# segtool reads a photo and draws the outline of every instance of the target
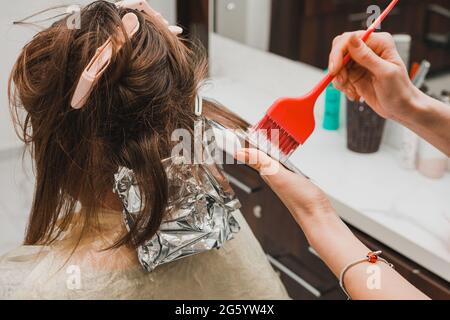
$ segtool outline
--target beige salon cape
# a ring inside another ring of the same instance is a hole
[[[114,238],[118,235],[117,226],[122,226],[121,213],[110,211],[101,215],[101,233],[93,231],[85,236],[73,255],[69,245],[75,241],[74,230],[70,231],[51,247],[23,246],[5,255],[0,258],[0,299],[187,299],[248,299],[252,300],[269,299],[289,299],[284,287],[269,263],[260,245],[240,213],[234,214],[243,229],[221,249],[204,253],[161,266],[152,273],[145,272],[139,265],[135,250],[123,247],[117,250],[99,251],[107,245],[111,245]]]

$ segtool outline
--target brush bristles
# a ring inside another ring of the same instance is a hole
[[[261,136],[266,138],[269,141],[271,148],[276,148],[286,157],[290,156],[300,145],[290,134],[268,116],[266,116],[261,122],[252,129],[253,133],[260,137],[256,140],[260,143],[261,139]]]

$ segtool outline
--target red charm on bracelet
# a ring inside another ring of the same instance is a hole
[[[367,256],[369,262],[373,264],[377,263],[378,259],[378,257],[377,253],[373,252],[370,252]]]
[[[354,262],[347,265],[343,270],[340,275],[339,279],[339,283],[342,289],[347,296],[348,296],[349,300],[351,300],[351,298],[345,287],[344,279],[345,275],[348,271],[349,270],[355,266],[360,264],[370,262],[368,263],[374,264],[378,262],[382,262],[388,265],[389,267],[394,268],[394,266],[387,261],[381,257],[382,253],[382,251],[376,251],[374,252],[369,252],[365,258]]]

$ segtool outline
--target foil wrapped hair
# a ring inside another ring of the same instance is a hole
[[[216,164],[208,165],[188,165],[183,157],[175,157],[163,161],[169,182],[169,200],[165,217],[157,234],[143,245],[138,248],[138,258],[145,270],[151,272],[160,265],[207,251],[220,248],[240,230],[240,226],[232,214],[241,207],[240,203],[220,168]],[[115,176],[114,192],[119,195],[123,205],[123,213],[126,226],[130,229],[141,210],[141,198],[138,186],[133,171],[122,166]]]

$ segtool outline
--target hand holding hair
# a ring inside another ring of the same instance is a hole
[[[294,173],[288,170],[266,154],[260,151],[253,149],[242,149],[236,155],[237,160],[248,164],[260,173],[262,177],[280,198],[294,216],[298,223],[301,225],[305,218],[316,216],[318,217],[330,214],[335,215],[333,208],[325,193],[312,182],[303,176]],[[287,188],[291,192],[286,192]]]
[[[324,192],[309,180],[302,176],[291,172],[263,152],[253,149],[242,149],[236,153],[237,160],[247,164],[259,172],[262,177],[280,198],[289,210],[303,230],[310,244],[338,278],[342,271],[353,262],[365,257],[371,250],[357,239],[336,213]],[[407,281],[391,267],[384,263],[378,264],[382,281],[380,290],[368,290],[367,285],[367,267],[371,265],[367,262],[356,265],[346,272],[345,279],[345,288],[353,299],[378,299],[382,300],[389,299],[429,299],[425,295]]]

